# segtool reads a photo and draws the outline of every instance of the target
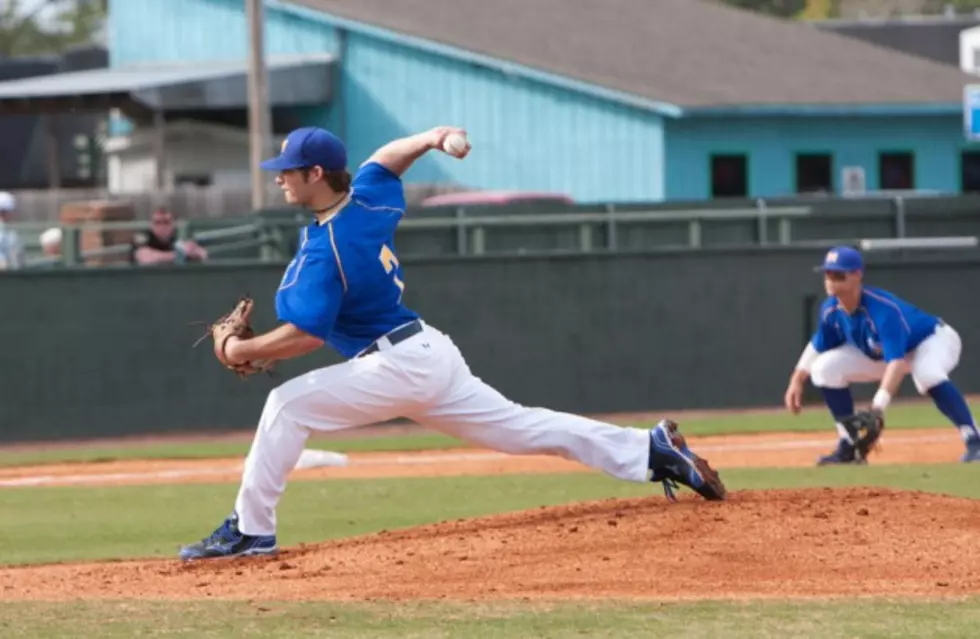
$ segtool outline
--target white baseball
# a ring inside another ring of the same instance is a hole
[[[448,153],[454,155],[458,155],[462,153],[466,150],[467,140],[463,135],[456,133],[452,133],[445,138],[443,145],[443,149]]]

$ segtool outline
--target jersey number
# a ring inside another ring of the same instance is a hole
[[[387,245],[383,245],[379,258],[385,269],[386,273],[391,274],[399,265],[399,261],[397,257],[391,249]],[[403,294],[405,287],[405,283],[395,274],[393,278],[395,284]]]
[[[279,290],[285,289],[295,285],[298,280],[300,271],[306,259],[306,254],[292,260],[284,273],[280,283]]]

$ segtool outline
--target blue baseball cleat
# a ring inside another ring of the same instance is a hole
[[[233,512],[210,536],[197,543],[185,546],[180,549],[179,558],[184,561],[200,559],[225,558],[244,556],[271,555],[278,553],[278,548],[275,535],[252,536],[241,533],[238,528],[238,515]]]
[[[650,432],[650,451],[649,466],[652,471],[651,482],[663,482],[667,498],[672,501],[676,501],[673,490],[678,483],[688,486],[707,500],[725,500],[727,492],[717,472],[704,460],[689,449],[675,422],[666,419],[660,421]]]
[[[966,451],[960,460],[965,463],[974,462],[980,462],[980,440],[972,439],[967,442],[967,447]]]
[[[852,444],[845,440],[841,439],[836,450],[830,454],[820,457],[817,462],[817,466],[846,464],[861,465],[867,464],[866,459],[859,459]]]

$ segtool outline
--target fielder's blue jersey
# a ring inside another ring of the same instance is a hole
[[[938,318],[923,311],[911,304],[884,290],[865,286],[858,308],[850,316],[840,305],[837,297],[830,297],[820,306],[819,325],[810,342],[819,353],[847,344],[855,346],[871,359],[888,362],[905,357],[934,332],[939,322]]]
[[[285,272],[276,295],[276,311],[280,321],[291,323],[305,332],[322,339],[346,357],[353,357],[386,333],[420,317],[401,303],[405,285],[400,264],[395,252],[394,233],[405,209],[403,186],[399,177],[383,166],[372,162],[361,167],[352,183],[353,192],[350,202],[328,222],[321,224],[315,220],[301,230],[299,248]]]

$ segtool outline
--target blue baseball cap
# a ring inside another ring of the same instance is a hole
[[[282,143],[280,156],[264,161],[259,165],[266,170],[279,171],[320,166],[326,171],[339,171],[347,168],[347,153],[343,142],[333,134],[321,128],[313,127],[303,127],[290,132]]]
[[[848,273],[863,270],[864,266],[862,255],[857,249],[847,246],[838,246],[830,249],[825,256],[823,264],[815,269],[821,271],[843,272]]]

